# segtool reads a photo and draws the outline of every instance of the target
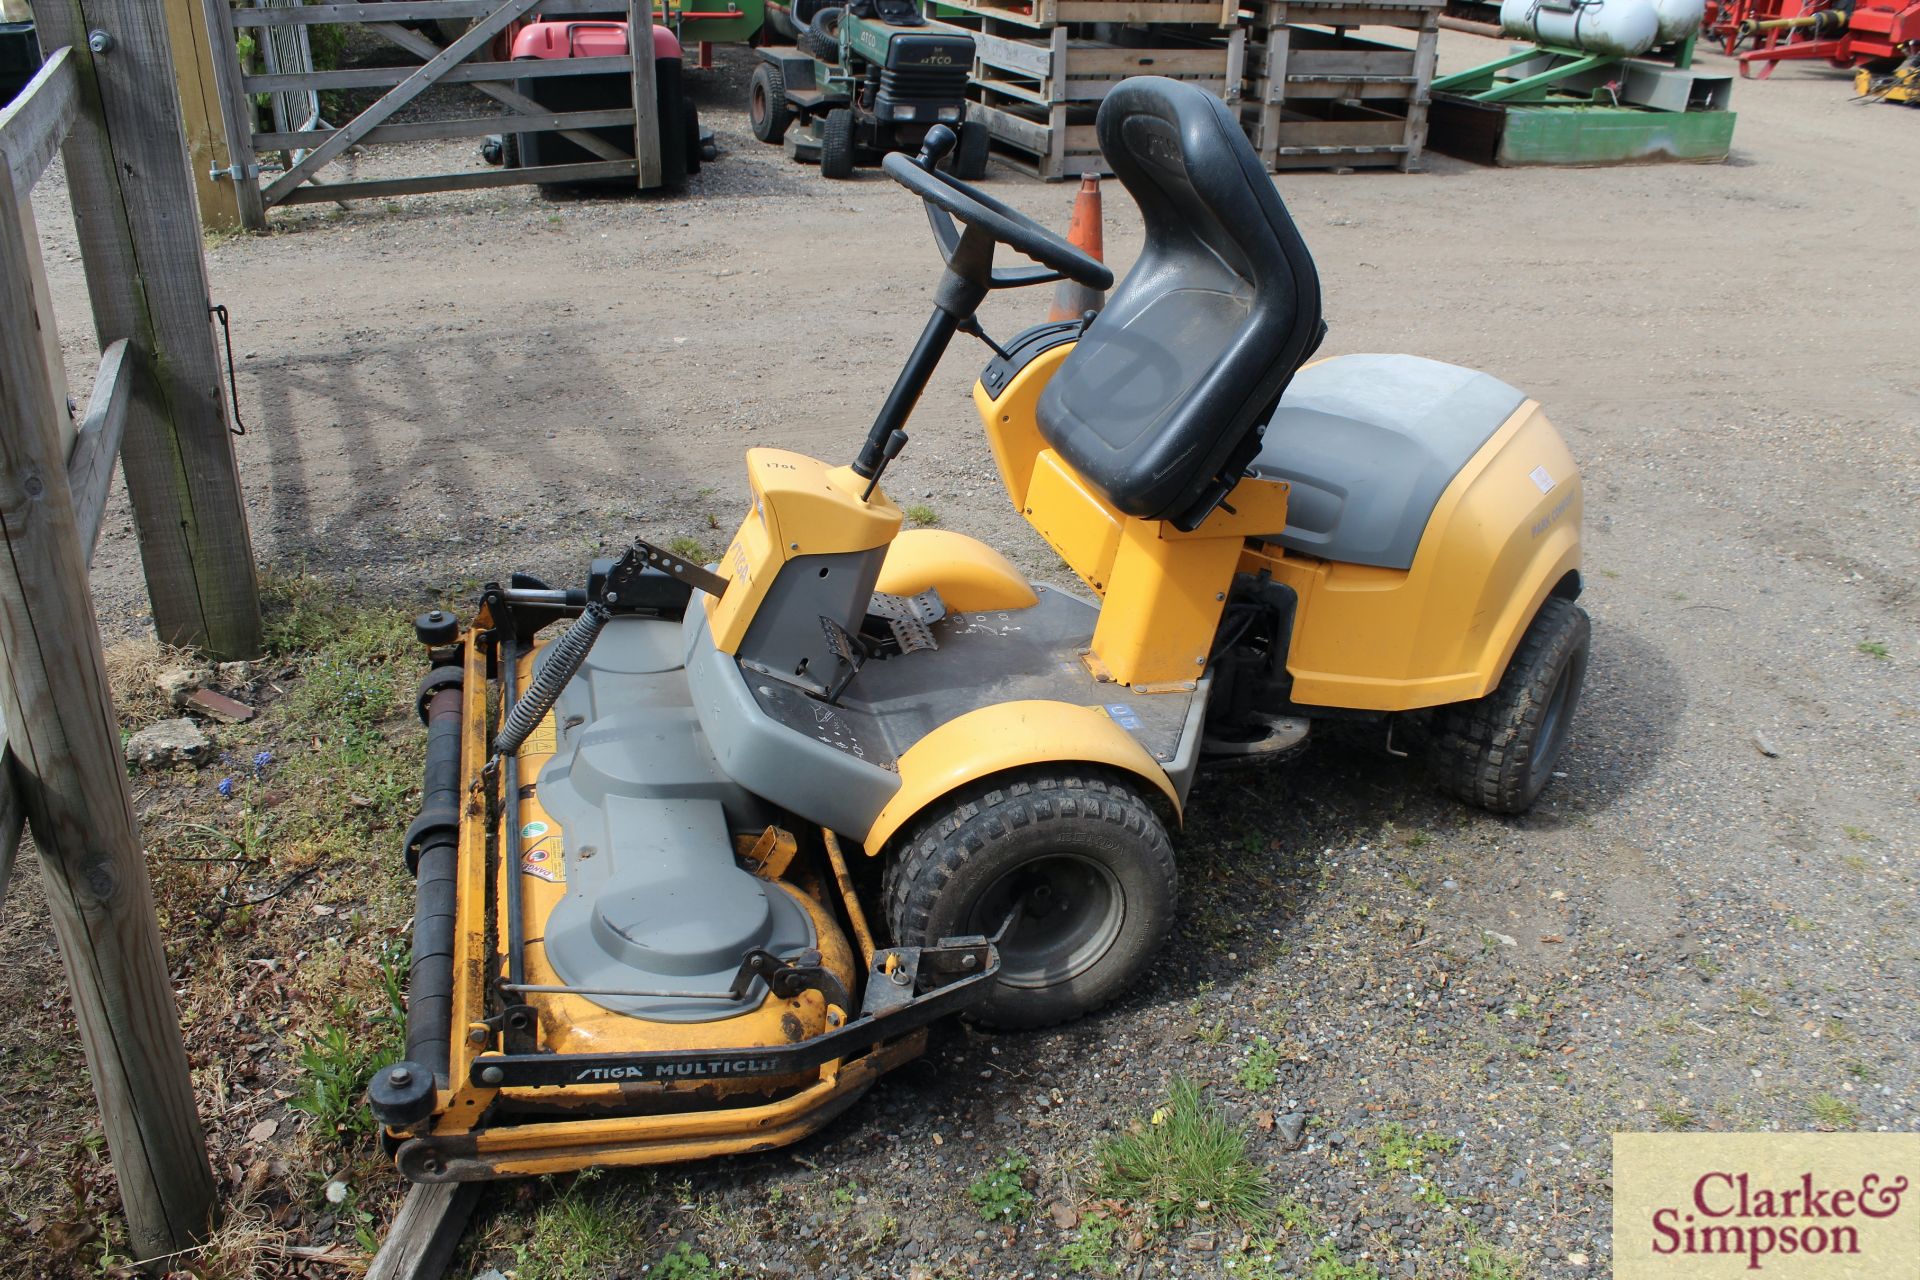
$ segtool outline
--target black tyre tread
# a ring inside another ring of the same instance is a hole
[[[1443,789],[1458,799],[1493,812],[1511,814],[1525,812],[1537,797],[1527,795],[1532,741],[1561,667],[1590,643],[1590,622],[1585,612],[1571,598],[1548,597],[1520,641],[1497,688],[1482,698],[1442,708],[1434,718],[1430,759]]]
[[[837,108],[829,112],[822,127],[819,162],[822,176],[831,179],[840,180],[852,177],[855,164],[854,120],[850,108]]]
[[[1023,827],[1057,817],[1090,816],[1122,828],[1145,843],[1151,874],[1177,887],[1177,872],[1171,843],[1154,809],[1128,786],[1094,771],[1067,773],[1027,773],[994,777],[963,791],[934,814],[913,826],[886,863],[882,883],[882,899],[891,933],[897,945],[923,945],[937,940],[925,937],[936,901],[964,863],[995,839]],[[1053,1025],[1093,1012],[1121,994],[1117,989],[1093,1005],[1054,1016],[1030,1019],[974,1018],[1002,1028],[1033,1029]]]
[[[787,98],[783,72],[777,64],[763,60],[755,69],[753,81],[764,81],[763,89],[769,105],[767,121],[764,131],[750,122],[751,131],[762,142],[776,145],[782,142],[794,119],[794,113]]]
[[[986,178],[990,152],[990,140],[985,123],[978,121],[968,121],[961,125],[952,164],[953,176],[963,181],[974,182]]]

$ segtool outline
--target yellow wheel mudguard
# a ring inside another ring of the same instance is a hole
[[[1067,763],[1103,765],[1134,774],[1157,787],[1179,815],[1181,804],[1174,787],[1161,765],[1128,733],[1098,708],[1045,700],[1027,700],[991,705],[955,718],[914,743],[897,761],[902,785],[875,820],[863,842],[868,854],[876,854],[913,818],[933,802],[967,784],[1023,766]]]
[[[1005,611],[1029,608],[1039,599],[1025,578],[1001,552],[974,538],[954,531],[922,529],[899,532],[890,545],[875,590],[887,595],[912,596],[937,588],[948,607],[965,612]]]

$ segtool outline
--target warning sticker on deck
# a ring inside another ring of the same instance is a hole
[[[557,742],[557,732],[554,715],[550,712],[538,724],[522,745],[520,753],[523,757],[544,754],[550,755],[555,751]]]
[[[557,848],[553,847],[554,834],[546,822],[532,821],[522,826],[520,834],[522,839],[521,868],[523,873],[551,883],[563,881],[563,863]]]

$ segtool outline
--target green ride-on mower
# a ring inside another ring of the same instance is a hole
[[[933,125],[952,127],[959,140],[949,165],[963,181],[985,177],[989,140],[983,123],[966,121],[965,91],[973,58],[972,39],[963,32],[931,28],[911,0],[854,0],[846,6],[818,8],[797,33],[797,47],[762,47],[749,90],[749,118],[754,135],[764,143],[785,145],[796,160],[818,163],[824,178],[850,179],[856,164],[878,164],[887,153],[917,150]]]

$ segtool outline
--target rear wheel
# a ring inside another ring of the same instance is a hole
[[[827,114],[822,127],[819,162],[822,176],[831,179],[840,180],[852,178],[855,158],[854,115],[850,108],[837,108]]]
[[[1552,596],[1543,604],[1520,642],[1497,688],[1480,699],[1443,708],[1436,714],[1432,744],[1433,762],[1444,788],[1459,799],[1494,812],[1516,814],[1529,810],[1547,785],[1568,739],[1581,693],[1589,657],[1591,625],[1586,613],[1571,600]]]
[[[963,181],[979,181],[985,177],[989,158],[989,136],[985,123],[971,120],[958,127],[958,141],[953,160],[953,175]]]
[[[755,69],[751,77],[749,95],[749,123],[754,136],[763,143],[780,144],[794,119],[794,115],[787,97],[784,76],[780,68],[772,62],[762,61]]]
[[[1177,889],[1172,850],[1163,826],[1143,797],[1116,777],[1059,770],[1032,770],[993,779],[943,801],[918,821],[887,868],[884,895],[888,922],[897,945],[924,947],[947,937],[1000,934],[1001,973],[994,989],[969,1015],[983,1024],[1013,1029],[1045,1026],[1084,1015],[1110,1002],[1137,981],[1172,929]]]

